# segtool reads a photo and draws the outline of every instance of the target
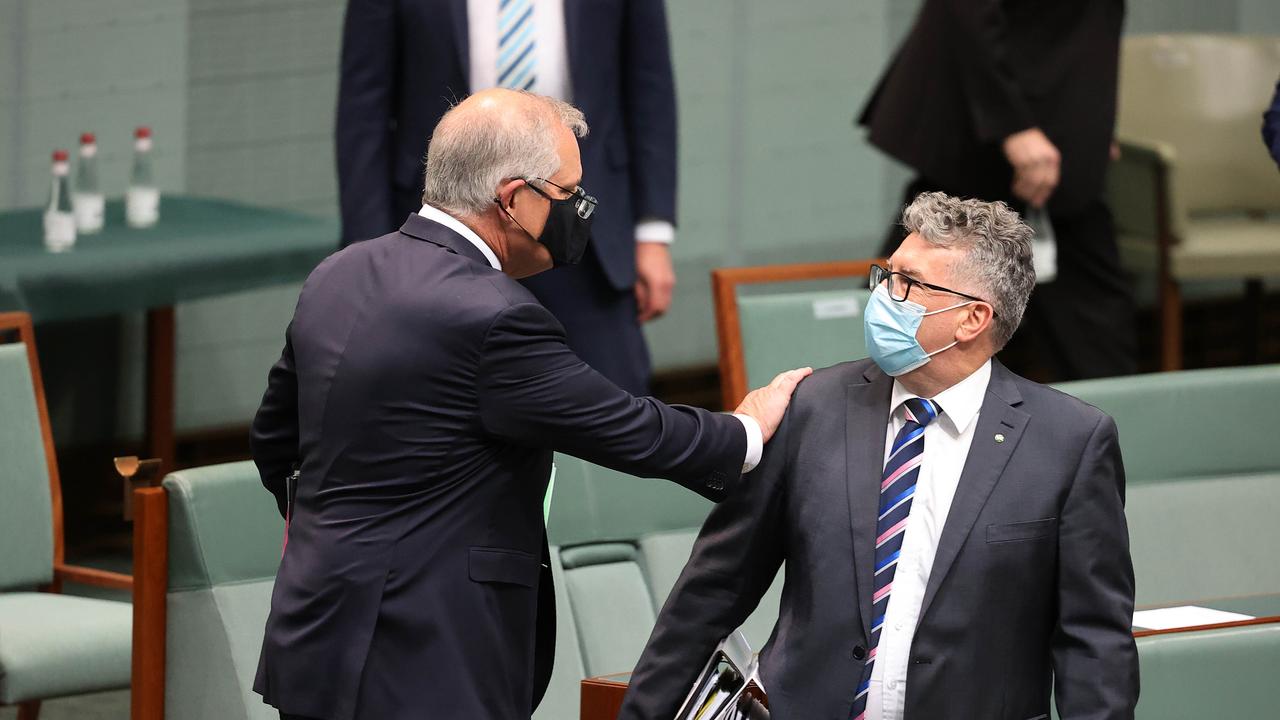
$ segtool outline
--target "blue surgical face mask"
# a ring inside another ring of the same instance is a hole
[[[932,352],[926,352],[916,338],[917,330],[924,317],[948,311],[973,304],[972,300],[930,312],[923,306],[913,302],[893,300],[884,284],[873,291],[864,311],[865,341],[870,357],[888,375],[896,377],[917,369],[928,363],[932,357],[955,346],[957,341]]]

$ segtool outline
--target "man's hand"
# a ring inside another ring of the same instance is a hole
[[[812,373],[812,368],[807,367],[784,372],[776,376],[769,385],[752,391],[743,400],[734,412],[750,416],[760,425],[764,443],[768,442],[776,431],[789,404],[791,397],[799,382]]]
[[[641,323],[647,322],[664,314],[670,307],[676,280],[668,244],[658,242],[642,242],[637,242],[636,257],[637,278],[635,289],[638,308],[638,318]]]
[[[1004,154],[1014,170],[1012,189],[1013,194],[1035,208],[1043,207],[1059,183],[1061,158],[1059,151],[1038,127],[1011,134],[1003,142]]]

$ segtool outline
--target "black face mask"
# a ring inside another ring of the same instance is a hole
[[[575,192],[568,198],[562,199],[552,198],[535,185],[527,184],[531,189],[549,200],[551,207],[541,235],[535,239],[547,247],[555,267],[578,264],[584,256],[590,237],[590,229],[596,204],[596,200],[580,190],[572,191],[562,188],[567,192]],[[522,225],[503,208],[510,218],[523,229]],[[542,180],[553,185],[550,181]]]

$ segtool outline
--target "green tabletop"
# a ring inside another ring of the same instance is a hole
[[[0,212],[0,310],[24,310],[37,322],[92,317],[173,305],[178,302],[304,280],[318,262],[338,247],[338,223],[293,212],[251,206],[228,201],[166,195],[161,201],[161,220],[152,228],[136,229],[125,226],[121,201],[107,202],[105,231],[79,237],[73,249],[63,253],[48,253],[43,244],[41,208]]]

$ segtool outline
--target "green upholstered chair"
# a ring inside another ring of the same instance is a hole
[[[160,678],[149,677],[145,686],[135,687],[135,704],[146,706],[148,720],[168,717],[177,720],[276,720],[279,714],[251,690],[281,551],[284,526],[273,501],[264,491],[252,462],[239,462],[169,473],[160,487],[135,492],[135,520],[153,540],[135,548],[135,565],[138,569],[138,608],[148,604],[165,608],[136,618],[140,631],[138,649],[146,666],[156,668]],[[155,569],[155,557],[167,555],[167,563]]]
[[[780,371],[806,366],[818,368],[866,356],[861,311],[870,292],[864,283],[873,260],[715,269],[711,272],[718,338],[722,398],[723,408],[734,408],[751,388],[766,384]],[[823,284],[818,290],[810,286]]]
[[[1267,624],[1182,633],[1161,634],[1138,638],[1142,685],[1136,716],[1137,720],[1198,720],[1202,718],[1272,718],[1277,716],[1276,668],[1280,667],[1280,623]]]
[[[1129,486],[1180,479],[1261,472],[1280,472],[1280,448],[1275,429],[1280,421],[1280,365],[1272,365],[1162,373],[1064,383],[1055,387],[1096,406],[1113,417],[1117,423]]]
[[[60,484],[30,318],[25,313],[0,313],[0,549],[0,699],[0,705],[17,705],[20,720],[36,720],[42,699],[130,687],[131,609],[128,603],[60,594],[63,582],[87,583],[115,589],[131,589],[131,576],[68,565],[64,562]]]
[[[1260,593],[1280,593],[1280,567],[1273,558],[1280,541],[1280,445],[1275,431],[1280,424],[1280,365],[1186,371],[1066,383],[1057,387],[1096,406],[1116,419],[1126,469],[1128,518],[1137,582],[1138,606],[1190,602],[1199,599]]]
[[[1109,172],[1108,194],[1115,216],[1122,261],[1127,269],[1156,280],[1161,316],[1163,370],[1181,368],[1181,296],[1186,283],[1221,280],[1248,281],[1249,301],[1260,300],[1263,278],[1280,275],[1280,175],[1259,140],[1260,118],[1280,72],[1280,36],[1252,36],[1236,34],[1164,34],[1126,37],[1122,49],[1117,128],[1122,153]]]

